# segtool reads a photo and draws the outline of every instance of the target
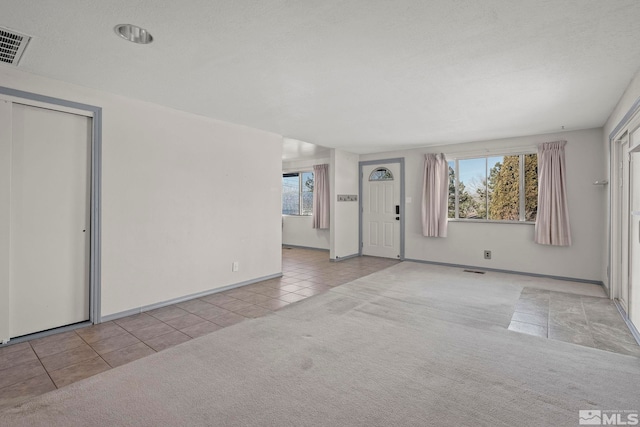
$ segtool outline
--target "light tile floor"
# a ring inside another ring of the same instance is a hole
[[[596,348],[608,351],[640,357],[640,348],[622,318],[613,302],[607,298],[566,293],[533,288],[525,287],[516,306],[509,328],[514,331]]]
[[[260,317],[283,307],[398,263],[396,260],[368,257],[354,258],[335,263],[328,261],[328,252],[293,248],[283,250],[283,277],[262,282],[192,300],[109,322],[0,348],[0,409],[17,404],[32,397],[69,384],[242,321],[248,318]],[[612,302],[606,298],[565,293],[527,287],[522,292],[509,327],[512,330],[640,357],[640,348],[635,342]]]
[[[399,262],[391,259],[360,257],[330,263],[327,251],[292,248],[283,250],[283,277],[253,284],[104,323],[0,348],[0,408],[14,405],[32,397],[69,384],[242,321],[246,319],[263,316],[290,304],[324,292],[332,288],[383,269]]]

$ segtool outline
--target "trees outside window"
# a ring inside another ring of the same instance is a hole
[[[460,219],[502,221],[523,221],[528,222],[535,221],[537,210],[537,154],[523,154],[519,155],[496,156],[454,160],[449,162],[449,218]]]
[[[313,172],[296,172],[283,174],[282,183],[282,215],[298,215],[307,216],[312,215],[313,203],[314,176]]]

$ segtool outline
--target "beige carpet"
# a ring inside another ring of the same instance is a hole
[[[599,292],[595,287],[495,273],[473,275],[454,269],[406,262],[288,307],[268,317],[247,321],[39,397],[19,406],[0,412],[0,425],[85,426],[406,426],[416,425],[497,426],[577,426],[579,409],[617,409],[640,410],[640,359],[633,357],[507,331],[513,308],[523,286],[557,287],[564,291]]]

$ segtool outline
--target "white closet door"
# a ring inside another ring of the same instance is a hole
[[[10,337],[14,337],[89,320],[90,164],[91,119],[77,115],[13,103],[12,113],[10,228],[11,233],[10,254]]]

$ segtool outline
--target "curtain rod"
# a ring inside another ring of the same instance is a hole
[[[455,152],[445,152],[447,159],[455,159],[470,158],[476,156],[506,155],[531,154],[537,153],[537,147],[535,143],[525,146],[507,147],[487,149],[466,150]]]

